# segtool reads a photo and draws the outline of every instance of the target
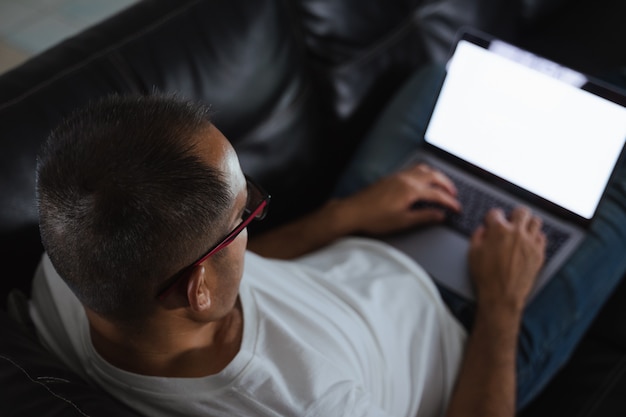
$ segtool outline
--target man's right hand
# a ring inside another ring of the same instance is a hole
[[[541,229],[542,223],[540,218],[533,215],[529,209],[524,207],[517,207],[511,214],[508,220],[501,209],[493,209],[487,215],[483,226],[479,227],[472,237],[469,255],[470,270],[477,292],[479,304],[484,302],[486,305],[511,307],[518,312],[521,312],[545,258],[546,238]]]
[[[493,209],[487,214],[484,224],[473,234],[469,253],[470,270],[475,283],[478,297],[476,315],[465,351],[463,362],[446,417],[487,417],[513,417],[515,413],[516,351],[523,309],[545,257],[546,238],[541,229],[541,220],[524,207],[514,209],[508,220],[501,209]]]

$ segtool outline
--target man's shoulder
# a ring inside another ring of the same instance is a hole
[[[84,310],[81,304],[53,267],[48,255],[44,253],[34,275],[31,296],[29,303],[29,314],[39,338],[46,347],[70,368],[84,377],[84,369],[81,363],[86,354],[84,350],[85,345],[84,338],[88,336],[88,325]]]

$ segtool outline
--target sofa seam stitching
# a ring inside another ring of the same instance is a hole
[[[20,371],[32,382],[42,387],[49,392],[52,396],[57,398],[72,406],[72,407],[84,417],[91,417],[83,411],[79,406],[70,400],[55,392],[46,384],[32,377],[26,369],[25,369],[12,359],[4,355],[0,355],[0,359],[3,359],[11,364]],[[48,377],[42,377],[45,378],[54,378],[54,382],[64,382],[69,383],[69,381],[60,378]]]

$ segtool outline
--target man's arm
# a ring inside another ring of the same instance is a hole
[[[461,416],[466,417],[478,416],[483,417],[513,417],[515,413],[515,399],[516,379],[515,366],[517,338],[519,331],[520,314],[513,311],[499,311],[495,308],[483,308],[479,305],[475,319],[474,325],[467,344],[462,366],[450,404],[447,415],[449,417]]]
[[[508,221],[500,210],[493,210],[487,216],[485,223],[473,236],[470,251],[470,268],[477,290],[477,312],[471,334],[468,341],[461,369],[448,411],[447,416],[511,417],[515,415],[516,369],[516,353],[520,324],[525,303],[544,259],[546,241],[541,229],[541,221],[524,208],[517,208]]]
[[[442,174],[424,165],[417,165],[386,177],[350,197],[330,201],[316,211],[300,219],[281,227],[250,239],[247,245],[249,249],[263,256],[287,259],[299,256],[322,247],[341,237],[354,234],[379,235],[407,228],[419,224],[444,220],[444,211],[436,209],[414,209],[413,205],[418,201],[430,201],[456,211],[460,210],[460,206],[455,197],[456,190],[452,182]]]

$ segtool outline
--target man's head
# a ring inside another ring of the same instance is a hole
[[[170,97],[158,96],[132,97],[110,96],[72,114],[52,132],[39,157],[37,186],[41,233],[44,246],[57,270],[85,306],[104,317],[116,321],[142,320],[154,311],[156,295],[170,277],[193,262],[225,234],[237,219],[236,212],[245,201],[245,181],[232,147],[209,120],[207,107]],[[229,256],[219,252],[214,257]]]

